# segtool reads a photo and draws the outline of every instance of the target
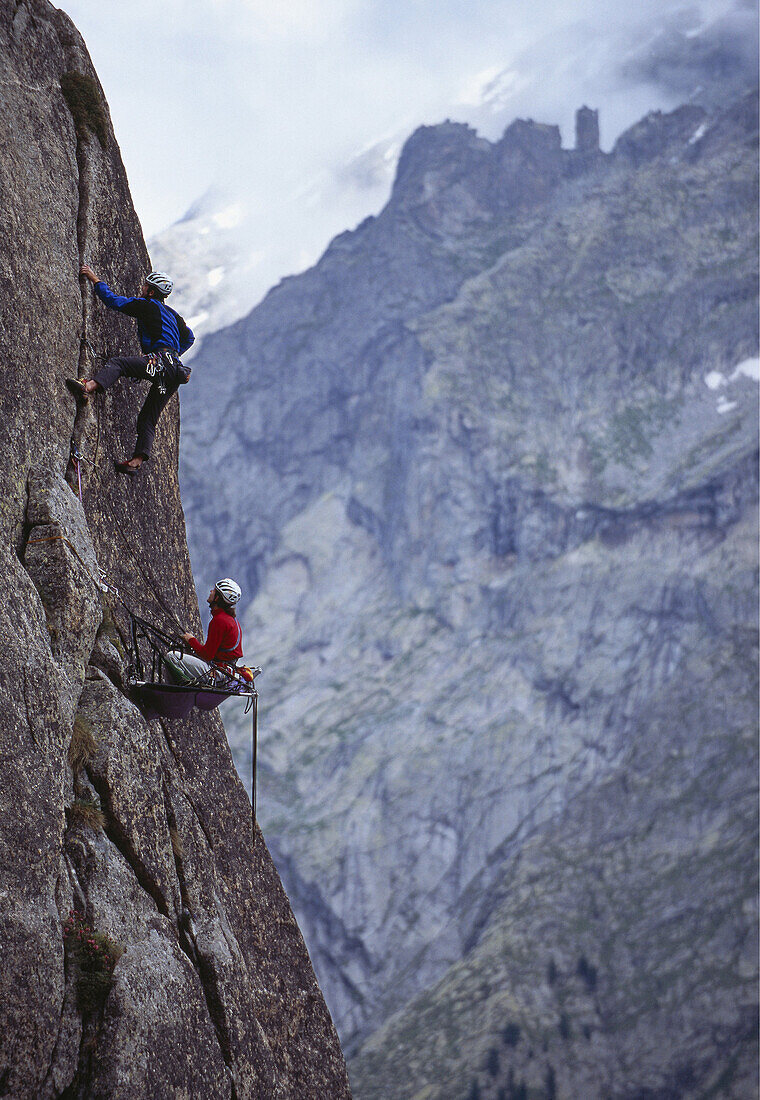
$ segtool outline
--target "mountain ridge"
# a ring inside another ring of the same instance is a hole
[[[753,665],[739,657],[756,644],[757,524],[757,99],[754,91],[721,111],[688,106],[642,118],[606,154],[595,151],[593,116],[580,115],[578,150],[562,150],[555,128],[519,122],[501,148],[455,123],[415,134],[401,158],[398,185],[381,214],[333,241],[316,267],[275,287],[251,315],[203,342],[182,468],[193,554],[230,566],[257,595],[245,624],[269,670],[261,754],[266,825],[346,1049],[356,1096],[421,1097],[543,1095],[665,1095],[675,1079],[689,1097],[726,1076],[726,1096],[749,1097],[754,1079],[751,1031],[753,916],[744,881],[756,881],[752,770],[757,741]],[[684,935],[669,942],[694,972],[690,1002],[721,1021],[713,1035],[697,1024],[680,980],[669,991],[670,1029],[658,1015],[659,913],[637,904],[649,863],[663,868],[656,893]],[[615,990],[631,978],[625,937],[637,942],[639,1023],[604,1024],[626,1016]],[[593,837],[602,837],[611,906],[589,915],[585,897],[597,869]],[[525,1042],[487,1043],[506,998]],[[578,998],[592,1045],[551,1001]],[[234,453],[239,475],[204,491],[205,470],[228,468]],[[689,866],[702,908],[716,910],[716,929],[708,929],[691,906]],[[493,959],[514,940],[522,959],[515,973]],[[721,938],[742,943],[717,982]],[[248,758],[232,721],[227,727],[243,775]],[[636,770],[652,779],[652,804],[637,796]],[[236,536],[224,545],[211,538],[219,515]],[[705,726],[696,702],[705,692],[713,703]],[[698,821],[715,840],[715,858],[699,839]],[[561,842],[561,822],[572,822],[572,843]],[[630,839],[615,826],[624,812]],[[514,882],[521,904],[503,893]],[[559,975],[546,983],[552,956]]]

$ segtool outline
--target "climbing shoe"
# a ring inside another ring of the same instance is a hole
[[[86,403],[88,399],[88,395],[85,389],[85,385],[86,379],[80,379],[68,378],[66,380],[66,384],[71,393],[82,403]]]
[[[114,467],[117,472],[133,477],[139,473],[140,467],[131,466],[127,461],[121,462],[114,459]]]

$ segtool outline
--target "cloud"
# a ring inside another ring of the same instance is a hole
[[[358,0],[289,0],[285,3],[280,0],[211,0],[211,5],[219,18],[231,28],[231,37],[238,37],[242,31],[249,39],[262,41],[287,39],[291,44],[296,40],[323,41],[348,26],[359,9]]]
[[[363,191],[372,191],[379,188],[385,188],[394,172],[401,147],[400,141],[391,137],[373,143],[354,156],[345,164],[338,165],[334,174],[338,184],[344,183]]]
[[[665,90],[674,97],[713,106],[723,104],[757,83],[757,53],[758,19],[756,7],[742,4],[706,25],[675,18],[656,33],[646,47],[621,65],[620,73],[629,83],[649,82]]]
[[[637,0],[636,4],[611,0],[318,0],[134,0],[127,6],[121,0],[62,0],[87,40],[107,95],[138,211],[149,236],[177,219],[215,182],[247,211],[239,236],[261,258],[254,272],[260,290],[316,258],[332,236],[378,210],[387,198],[399,149],[415,127],[451,118],[470,123],[493,141],[516,115],[559,124],[566,144],[572,143],[574,110],[583,103],[599,108],[603,146],[610,147],[620,130],[651,109],[672,107],[703,77],[727,68],[743,72],[751,36],[743,30],[754,17],[754,7],[728,0]]]

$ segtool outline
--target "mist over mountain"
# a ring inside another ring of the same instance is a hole
[[[260,812],[350,1061],[354,1093],[360,1099],[550,1096],[753,1096],[756,1090],[757,672],[757,96],[754,90],[724,106],[691,104],[643,116],[604,153],[594,110],[578,111],[572,150],[553,125],[517,119],[494,141],[457,122],[419,128],[403,145],[389,201],[378,216],[335,238],[314,268],[279,283],[249,315],[204,340],[183,403],[183,494],[196,572],[234,574],[255,598],[245,612],[247,651],[264,666]],[[233,720],[226,726],[243,776],[250,768],[246,736]]]
[[[268,153],[257,146],[245,156],[246,137],[241,137],[235,154],[243,159],[236,169],[221,173],[215,185],[196,200],[182,220],[154,235],[149,244],[154,264],[177,273],[177,296],[202,337],[244,315],[280,278],[303,271],[315,263],[332,237],[378,212],[388,200],[402,146],[418,121],[448,118],[468,124],[494,142],[515,117],[542,118],[559,124],[564,147],[573,147],[575,107],[585,102],[601,107],[601,147],[609,151],[621,132],[651,110],[670,110],[686,101],[714,108],[726,104],[756,82],[757,10],[752,3],[712,0],[695,4],[645,3],[634,9],[618,9],[594,0],[578,5],[574,22],[563,21],[557,12],[546,12],[545,32],[538,37],[516,18],[512,36],[504,38],[503,51],[510,63],[472,72],[449,88],[443,100],[421,111],[404,102],[390,119],[362,128],[368,135],[357,148],[343,142],[338,152],[330,146],[331,119],[319,119],[326,141],[323,155],[297,163],[264,202],[263,182],[272,170]],[[514,42],[531,42],[518,49]]]
[[[754,82],[757,72],[757,44],[758,14],[756,4],[742,1],[707,24],[694,23],[687,9],[672,18],[669,24],[655,33],[644,50],[633,51],[620,65],[621,75],[633,84],[642,81],[650,82],[679,99],[711,107],[725,106]]]
[[[243,231],[247,217],[244,205],[233,200],[218,188],[212,188],[199,198],[181,219],[150,242],[152,264],[160,270],[171,271],[177,300],[181,300],[184,313],[190,326],[198,336],[221,328],[248,312],[258,300],[259,294],[256,282],[256,269],[263,255],[248,248]],[[188,354],[190,360],[199,348],[195,345]]]

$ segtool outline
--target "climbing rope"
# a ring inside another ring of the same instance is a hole
[[[101,403],[98,399],[100,391],[96,391],[91,397],[94,403],[96,420],[96,432],[94,448],[91,459],[79,454],[79,460],[87,462],[95,469],[97,468],[100,436],[101,432]],[[81,338],[80,365],[80,377],[89,376],[94,372],[88,370],[82,371],[82,351],[86,359],[89,354],[89,357],[93,366],[99,361],[103,364],[108,358],[107,353],[97,352],[88,338],[84,333]]]
[[[32,545],[57,541],[62,541],[68,546],[81,565],[84,572],[88,578],[100,592],[104,590],[101,582],[95,579],[89,571],[88,567],[75,547],[68,538],[62,535],[54,535],[41,538],[29,539],[26,544],[27,548]]]
[[[87,565],[71,542],[63,535],[28,540],[27,546],[44,542],[62,541],[70,548],[87,576],[99,591],[112,595],[129,617],[132,670],[142,677],[142,664],[139,646],[140,637],[144,638],[150,648],[152,657],[152,680],[160,685],[162,661],[167,646],[182,653],[187,652],[182,639],[135,614],[127,605],[117,588],[100,568],[97,581],[91,574]],[[238,689],[224,694],[248,696],[245,713],[252,712],[252,764],[251,787],[252,821],[255,836],[256,814],[257,733],[258,694],[253,682],[260,669],[248,670],[254,674],[249,681],[231,665],[226,683],[236,683]],[[182,629],[179,620],[162,595],[149,572],[125,535],[122,525],[117,522],[109,502],[103,497],[102,503],[121,539],[157,603],[169,618]],[[97,471],[101,425],[100,402],[95,401],[96,422],[95,446],[91,458],[84,457],[72,437],[70,449],[70,460],[76,472],[79,500],[84,508],[81,463],[86,462]],[[96,352],[87,335],[89,309],[87,297],[82,291],[82,333],[80,347],[78,376],[90,376],[91,372],[87,367],[88,355],[92,365],[97,360],[106,361],[107,356]],[[80,247],[80,265],[83,261],[86,238],[86,210],[84,218],[80,192],[80,208],[78,216],[78,243]],[[190,689],[194,686],[221,693],[220,689],[210,685],[190,684]],[[162,382],[158,388],[165,393]],[[83,170],[80,164],[80,179]]]
[[[160,687],[161,675],[161,662],[167,647],[185,654],[187,649],[182,639],[139,616],[128,606],[117,587],[99,567],[99,578],[93,577],[87,564],[71,541],[63,534],[28,539],[26,546],[61,541],[71,550],[85,574],[99,592],[111,595],[121,606],[128,616],[130,625],[130,649],[131,667],[140,678],[144,674],[139,646],[140,636],[144,638],[151,651],[151,675],[153,683]],[[258,694],[254,682],[256,676],[262,671],[258,668],[252,669],[253,679],[249,681],[232,666],[218,668],[227,683],[234,682],[238,690],[226,691],[223,687],[197,682],[186,685],[187,690],[203,691],[247,699],[245,714],[252,713],[251,786],[252,824],[255,832],[257,809],[256,793],[258,736]],[[174,685],[174,690],[182,690],[183,685]]]
[[[26,544],[27,548],[33,545],[61,541],[69,548],[78,561],[84,573],[99,592],[112,595],[125,611],[129,618],[131,623],[137,623],[143,630],[153,634],[169,645],[187,653],[187,649],[182,640],[172,633],[154,625],[133,612],[124,600],[118,588],[108,578],[104,571],[100,568],[97,580],[91,573],[87,564],[71,541],[63,534],[38,538],[30,538]]]
[[[257,725],[258,693],[254,690],[252,697],[252,762],[251,785],[252,827],[255,844],[255,835],[257,815],[257,796],[256,792],[257,780],[257,741],[258,743]]]
[[[87,564],[71,541],[65,536],[60,534],[38,538],[31,538],[26,542],[26,547],[39,544],[61,541],[69,548],[78,561],[84,573],[99,592],[112,595],[125,611],[131,620],[136,620],[140,625],[169,642],[173,646],[183,648],[184,643],[173,634],[155,626],[138,616],[131,610],[122,597],[118,588],[108,578],[103,570],[99,568],[99,576],[97,580],[91,573]]]
[[[182,633],[182,625],[176,615],[161,594],[138,554],[133,548],[123,530],[123,524],[119,523],[107,498],[103,497],[101,502],[108,513],[112,523],[142,576],[147,586],[161,609],[178,628]]]
[[[71,460],[75,467],[77,475],[78,485],[78,493],[81,505],[83,505],[81,470],[81,461],[83,457],[78,450],[72,441],[71,445],[70,456]]]

